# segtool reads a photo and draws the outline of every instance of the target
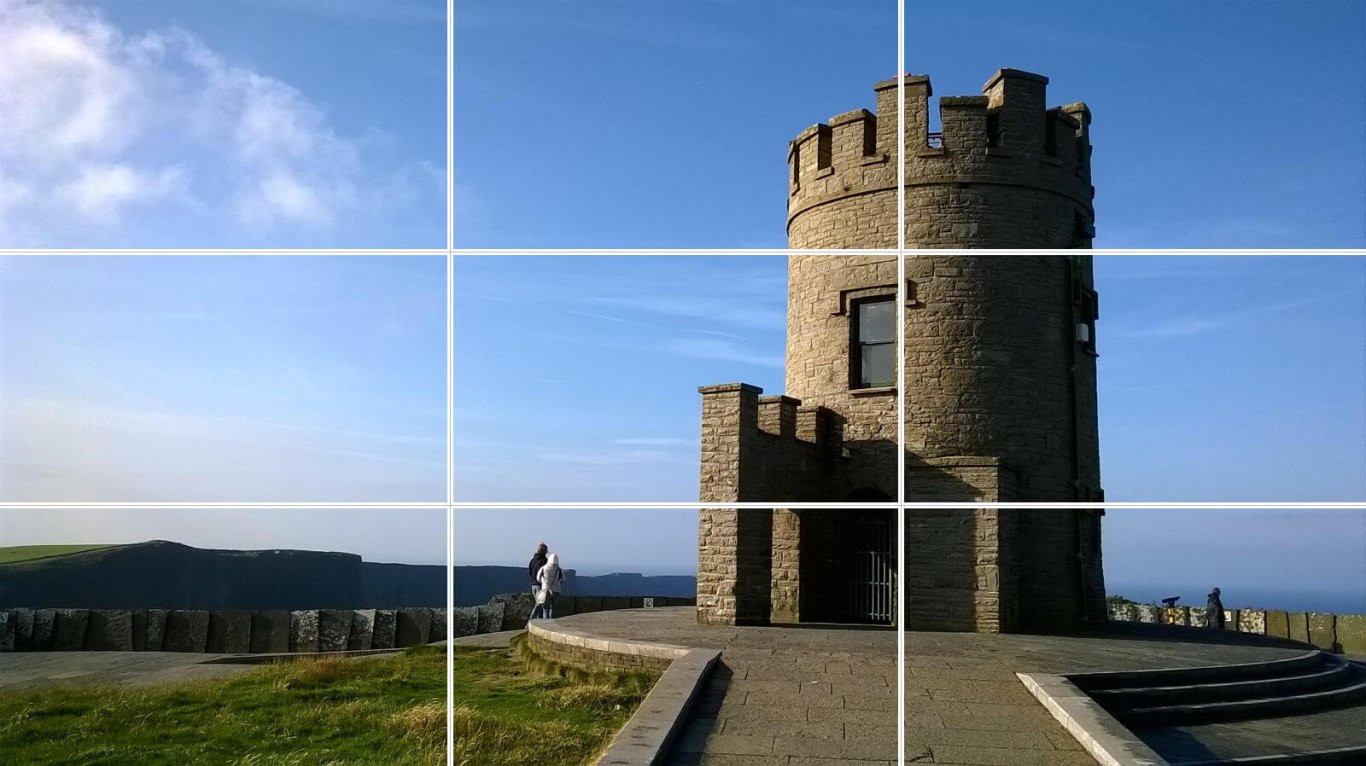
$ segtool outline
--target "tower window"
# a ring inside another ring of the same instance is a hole
[[[855,388],[889,387],[895,384],[895,326],[896,314],[894,297],[860,301],[855,304],[852,353],[851,364],[853,371],[851,378]]]

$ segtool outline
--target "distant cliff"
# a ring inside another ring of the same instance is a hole
[[[575,570],[569,568],[562,592],[569,595],[620,596],[674,596],[691,598],[696,596],[696,578],[691,576],[645,576],[634,573],[620,573],[597,576],[578,576]],[[528,571],[523,567],[481,566],[454,566],[454,607],[477,606],[487,603],[494,595],[529,591]]]
[[[445,567],[363,562],[357,554],[296,550],[262,550],[248,551],[202,549],[165,541],[153,541],[0,565],[0,607],[82,608],[87,609],[350,609],[446,606]]]

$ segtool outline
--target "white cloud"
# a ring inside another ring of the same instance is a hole
[[[236,211],[236,222],[256,233],[286,227],[323,227],[358,213],[406,201],[385,190],[373,201],[358,189],[389,189],[383,178],[361,182],[360,142],[336,134],[322,109],[289,84],[226,59],[184,30],[169,28],[128,35],[96,11],[69,3],[0,0],[0,164],[5,167],[0,194],[0,227],[7,244],[50,244],[55,228],[96,233],[124,223],[133,209],[155,203],[158,218],[197,213],[222,226],[222,210]],[[409,169],[397,169],[387,174],[410,178]]]

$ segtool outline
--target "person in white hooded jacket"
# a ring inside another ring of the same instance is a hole
[[[536,579],[540,587],[537,596],[537,604],[533,610],[530,619],[534,619],[538,616],[548,619],[553,619],[553,612],[555,599],[560,590],[564,577],[563,571],[559,564],[558,554],[550,553],[547,558],[547,563],[536,572]]]

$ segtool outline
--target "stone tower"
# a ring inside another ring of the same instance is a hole
[[[786,396],[768,398],[741,384],[703,388],[702,500],[870,500],[895,498],[897,397],[905,401],[906,501],[1088,501],[1100,499],[1094,330],[1097,308],[1089,255],[908,256],[903,306],[896,307],[897,267],[894,256],[800,255],[790,256]],[[1088,249],[1093,231],[1088,108],[1083,104],[1046,108],[1046,77],[1003,68],[985,84],[982,96],[940,98],[941,133],[929,133],[930,83],[927,76],[905,77],[905,243],[909,249]],[[1104,619],[1099,513],[1044,507],[1034,510],[907,510],[906,582],[908,628],[991,631],[1068,629]],[[789,145],[788,233],[792,249],[897,248],[897,80],[876,85],[878,114],[856,109],[804,130]],[[841,517],[833,512],[794,511],[702,511],[699,559],[699,619],[709,622],[807,620],[813,583],[830,581],[811,558],[838,568],[839,551],[821,550],[817,540],[840,539]],[[904,391],[898,390],[886,342],[898,308],[905,324]]]

